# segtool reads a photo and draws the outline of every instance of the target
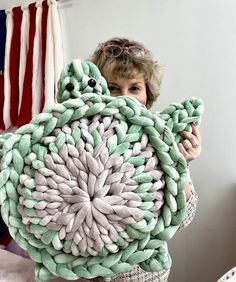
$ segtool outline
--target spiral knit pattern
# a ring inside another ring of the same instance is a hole
[[[146,271],[160,271],[170,269],[171,259],[168,252],[166,241],[172,237],[182,221],[186,208],[184,188],[189,179],[186,162],[183,155],[179,153],[176,142],[177,130],[173,133],[165,123],[170,124],[171,117],[175,113],[168,110],[159,115],[151,113],[134,99],[127,97],[109,97],[106,82],[93,63],[76,60],[62,71],[58,89],[58,100],[63,103],[54,105],[32,119],[31,123],[21,127],[13,134],[4,134],[0,139],[1,172],[0,177],[0,200],[2,216],[9,228],[11,235],[23,249],[27,250],[31,257],[36,263],[36,281],[45,281],[57,276],[72,280],[82,277],[89,279],[99,276],[112,277],[122,272],[130,271],[137,264]],[[199,122],[201,101],[194,99],[189,101],[195,121]],[[181,124],[189,121],[186,116],[184,121],[181,115]],[[177,111],[181,112],[184,107],[181,103]],[[178,124],[176,118],[173,124]]]

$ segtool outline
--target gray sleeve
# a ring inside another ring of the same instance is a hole
[[[196,192],[193,188],[192,191],[192,193],[189,199],[186,204],[187,204],[187,210],[184,218],[181,224],[180,225],[179,230],[180,230],[187,227],[192,221],[196,213],[197,204],[198,200],[198,197]]]
[[[167,282],[170,270],[165,270],[158,272],[147,272],[142,269],[137,265],[135,265],[131,271],[124,273],[120,274],[116,277],[112,279],[111,278],[111,282],[148,282]]]

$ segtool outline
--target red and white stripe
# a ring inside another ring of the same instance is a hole
[[[12,9],[13,15],[13,31],[11,40],[10,53],[9,61],[10,61],[9,65],[10,87],[11,85],[10,96],[10,114],[11,124],[16,127],[18,115],[19,90],[19,71],[20,43],[20,33],[22,17],[22,11],[21,7],[15,7]]]
[[[33,51],[33,68],[32,89],[32,116],[34,116],[41,112],[42,94],[43,85],[42,80],[43,80],[42,75],[42,43],[41,39],[42,39],[41,35],[42,29],[41,25],[42,19],[42,1],[40,1],[36,3],[36,25],[34,42]]]
[[[55,102],[55,98],[57,91],[57,83],[59,79],[61,70],[62,70],[63,66],[62,40],[62,36],[59,17],[56,0],[48,0],[47,2],[49,7],[48,11],[48,15],[46,48],[45,71],[45,102],[44,107],[50,106]],[[52,92],[54,92],[54,96],[51,95]]]
[[[29,24],[29,11],[28,6],[23,6],[21,7],[23,12],[21,27],[21,38],[20,53],[20,57],[19,76],[19,95],[18,112],[20,112],[21,104],[22,103],[23,87],[24,77],[26,65],[26,59],[28,50]]]
[[[10,8],[7,12],[7,29],[5,59],[4,86],[4,95],[3,118],[6,130],[14,126],[21,126],[30,122],[31,118],[41,112],[44,107],[54,104],[56,100],[57,89],[57,85],[63,65],[62,33],[61,32],[60,20],[56,0],[40,0],[35,3],[32,3],[27,6],[21,7],[22,14],[19,7],[13,8],[17,13],[17,17],[14,22],[13,12]]]
[[[11,126],[10,111],[10,90],[11,92],[10,79],[9,68],[10,62],[9,57],[10,59],[10,51],[11,41],[13,30],[13,16],[12,9],[8,9],[10,10],[6,10],[7,17],[6,18],[6,27],[7,31],[6,38],[5,53],[4,72],[4,97],[3,116],[3,120],[5,125],[5,129],[7,129]]]

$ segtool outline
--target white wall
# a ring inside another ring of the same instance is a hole
[[[201,129],[203,144],[202,156],[192,164],[192,177],[199,195],[199,202],[197,215],[191,226],[185,230],[178,233],[169,244],[173,262],[170,282],[208,282],[215,281],[236,263],[236,132],[235,128],[236,118],[236,20],[235,12],[236,8],[236,0],[127,0],[60,0],[59,4],[63,30],[65,63],[69,63],[75,57],[86,59],[93,51],[99,42],[106,40],[114,36],[125,36],[145,43],[165,69],[161,96],[154,109],[162,109],[170,103],[175,101],[179,101],[192,96],[199,96],[204,100],[205,108]],[[31,1],[0,0],[0,9]]]

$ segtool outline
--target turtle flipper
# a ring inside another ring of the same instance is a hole
[[[201,117],[204,110],[203,103],[201,99],[193,97],[184,101],[181,103],[173,103],[171,104],[165,109],[159,113],[160,117],[165,121],[166,125],[170,128],[173,133],[175,137],[175,140],[178,144],[182,139],[182,138],[179,134],[179,132],[183,131],[187,131],[191,132],[192,130],[191,124],[193,123],[200,124],[201,120]]]

